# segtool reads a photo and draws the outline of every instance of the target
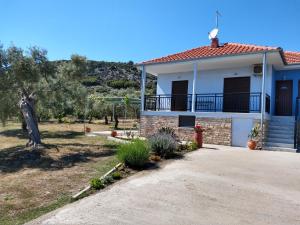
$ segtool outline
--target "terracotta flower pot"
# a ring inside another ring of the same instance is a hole
[[[255,150],[255,149],[257,145],[256,141],[252,140],[249,140],[247,144],[248,148],[251,150]]]
[[[116,137],[117,135],[117,131],[112,131],[111,134],[112,137]]]

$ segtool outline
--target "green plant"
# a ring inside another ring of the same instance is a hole
[[[148,143],[144,141],[140,140],[135,140],[134,142],[123,144],[119,146],[117,154],[118,159],[123,162],[127,165],[131,167],[136,167],[138,168],[143,167],[148,160],[150,153],[150,151]]]
[[[107,185],[113,183],[114,181],[113,177],[111,176],[107,176],[103,179],[103,183]]]
[[[180,143],[178,146],[178,150],[180,151],[184,151],[188,150],[189,146],[188,143]]]
[[[197,150],[198,148],[198,146],[196,142],[194,141],[193,141],[189,143],[188,146],[188,150],[193,151],[193,150]]]
[[[169,155],[174,152],[177,148],[177,143],[174,137],[169,133],[165,133],[161,132],[162,133],[157,133],[153,135],[149,138],[149,142],[152,150],[155,154],[161,156],[161,157],[165,157]]]
[[[104,187],[104,183],[98,178],[93,178],[92,180],[91,178],[90,184],[92,188],[97,190],[105,188]]]
[[[250,140],[252,140],[258,137],[260,131],[260,127],[259,124],[255,124],[257,125],[253,127],[250,132],[248,136]]]
[[[175,130],[173,128],[169,127],[162,127],[158,129],[158,133],[163,134],[169,134],[173,137],[176,138]]]
[[[118,180],[122,178],[121,173],[119,171],[115,171],[117,172],[112,173],[112,177],[114,180]]]

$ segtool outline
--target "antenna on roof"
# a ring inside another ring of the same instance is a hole
[[[217,9],[216,14],[216,28],[214,28],[214,29],[210,31],[208,36],[211,41],[211,48],[216,48],[220,47],[218,38],[217,37],[219,31],[218,27],[219,23],[219,16],[221,16],[221,15]]]
[[[217,10],[216,13],[216,27],[218,30],[219,20],[219,16],[221,16],[220,12]]]
[[[221,16],[221,15],[217,9],[216,14],[216,27],[212,30],[209,32],[209,38],[210,40],[216,38],[218,34],[219,30],[218,28],[219,24],[219,16]]]

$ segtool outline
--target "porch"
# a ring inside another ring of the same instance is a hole
[[[195,112],[223,112],[246,113],[260,113],[262,105],[261,103],[262,97],[262,92],[239,92],[237,93],[217,93],[199,94],[195,94],[195,103],[194,108]],[[145,95],[144,102],[144,111],[192,111],[192,94],[175,94],[167,94],[162,95]],[[265,112],[270,113],[270,96],[267,94],[265,94]]]

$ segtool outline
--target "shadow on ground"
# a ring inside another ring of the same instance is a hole
[[[101,149],[102,145],[92,145],[86,144],[73,143],[71,144],[47,145],[46,144],[46,148],[35,150],[28,149],[23,146],[17,146],[0,150],[0,172],[7,173],[16,172],[24,168],[38,168],[42,170],[58,170],[74,166],[79,163],[83,163],[88,162],[94,159],[99,158],[111,156],[115,154],[115,149]],[[88,149],[93,147],[93,150]]]
[[[53,132],[45,131],[40,131],[41,137],[42,139],[47,138],[54,138],[69,139],[76,138],[76,137],[84,134],[83,132],[73,131],[57,131]],[[2,136],[9,137],[16,137],[20,139],[27,139],[28,137],[27,133],[22,130],[23,129],[11,129],[9,130],[8,130],[0,132],[1,137]]]
[[[28,136],[27,135],[22,129],[8,129],[10,130],[1,131],[0,134],[1,136],[18,138],[23,139],[27,139]]]

